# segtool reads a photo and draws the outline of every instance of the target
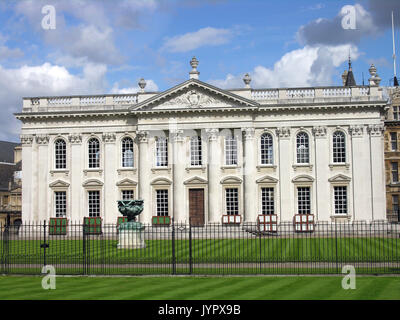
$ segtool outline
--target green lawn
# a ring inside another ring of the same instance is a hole
[[[341,286],[342,277],[225,277],[121,277],[117,278],[109,277],[57,277],[56,282],[56,290],[44,290],[41,286],[42,277],[0,276],[0,299],[60,299],[64,300],[73,299],[88,300],[105,299],[162,300],[235,300],[316,299],[320,300],[325,299],[391,299],[400,300],[400,277],[356,277],[356,290],[344,290]]]

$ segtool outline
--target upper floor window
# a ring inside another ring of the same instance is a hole
[[[156,165],[157,167],[161,167],[168,166],[168,139],[165,137],[158,137],[156,140]]]
[[[393,119],[396,120],[400,120],[400,107],[398,106],[393,106]]]
[[[98,139],[96,138],[91,138],[88,142],[88,162],[89,168],[99,168],[100,166],[100,144]]]
[[[397,144],[398,146],[397,137],[397,132],[390,132],[391,148],[392,151],[397,151]]]
[[[398,163],[396,162],[392,162],[391,165],[392,181],[392,183],[397,183],[398,181]]]
[[[333,135],[333,162],[336,163],[345,163],[346,161],[346,154],[345,139],[345,135],[344,133],[340,131],[336,131]]]
[[[122,167],[132,167],[134,166],[133,140],[129,137],[125,137],[122,141]]]
[[[57,139],[55,142],[55,169],[66,169],[66,142],[62,139]]]
[[[393,214],[398,214],[399,210],[399,195],[392,195],[392,206]]]
[[[232,136],[230,136],[225,138],[225,164],[228,165],[237,165],[237,141],[236,137]]]
[[[304,132],[301,132],[297,134],[296,139],[297,161],[297,163],[309,163],[309,139],[308,134]]]
[[[192,166],[201,166],[202,164],[202,141],[200,136],[195,136],[191,138],[190,143],[191,167]]]
[[[273,140],[272,135],[268,133],[264,133],[261,137],[261,144],[260,148],[261,156],[261,164],[273,164]]]

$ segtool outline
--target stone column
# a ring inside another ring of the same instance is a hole
[[[70,204],[70,216],[68,217],[72,223],[83,223],[85,203],[84,202],[85,195],[82,189],[83,178],[84,160],[85,159],[83,150],[82,149],[82,138],[81,134],[71,134],[67,137],[70,143],[70,165],[69,169],[70,173],[70,182],[69,198],[67,203]]]
[[[150,184],[151,168],[152,161],[151,156],[152,153],[149,150],[149,145],[148,141],[149,131],[138,131],[136,136],[139,144],[139,162],[138,169],[139,173],[138,175],[139,179],[138,188],[138,198],[144,200],[144,208],[143,212],[139,216],[139,222],[151,223],[152,212],[151,211],[151,188]]]
[[[48,144],[50,139],[49,135],[44,134],[36,135],[36,142],[38,146],[38,150],[37,157],[38,161],[37,165],[38,169],[37,176],[37,185],[34,191],[38,202],[36,216],[35,220],[42,222],[46,219],[47,223],[50,217],[50,212],[48,212],[48,197],[47,197],[49,185],[48,178],[49,167],[48,158]]]
[[[34,153],[33,142],[33,135],[21,135],[20,139],[22,146],[22,169],[24,176],[22,180],[22,218],[24,223],[26,222],[28,223],[34,220],[33,210],[34,206],[34,201],[33,192],[34,188],[33,185],[35,180],[34,175],[34,167],[36,164]]]
[[[174,221],[178,223],[183,222],[188,222],[188,216],[185,215],[185,200],[186,200],[184,183],[183,185],[186,163],[186,153],[184,147],[184,143],[183,130],[171,130],[172,137],[173,159],[172,158],[173,172],[173,211],[172,215],[174,219]]]
[[[208,215],[208,222],[215,223],[221,222],[222,216],[222,212],[220,206],[220,183],[219,179],[220,165],[220,148],[218,143],[219,141],[219,129],[206,129],[206,133],[208,137],[209,144],[208,145],[208,202],[209,206]]]
[[[292,221],[295,213],[294,210],[294,203],[293,199],[295,199],[293,184],[291,180],[292,164],[293,159],[291,158],[292,153],[291,149],[290,136],[291,132],[289,127],[279,127],[276,131],[278,138],[278,153],[279,181],[279,196],[280,202],[279,206],[280,216],[280,221]]]
[[[242,130],[244,134],[244,166],[243,170],[244,192],[244,222],[257,222],[257,189],[255,179],[256,181],[256,150],[254,144],[254,138],[255,128],[244,128]]]
[[[114,133],[104,133],[102,137],[104,144],[104,179],[103,200],[104,206],[103,219],[104,223],[117,223],[117,218],[119,215],[117,204],[118,196],[118,189],[116,186],[116,180],[118,161],[118,155],[117,157],[119,151],[116,145],[116,137]]]

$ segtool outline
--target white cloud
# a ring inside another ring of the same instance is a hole
[[[337,68],[343,64],[348,58],[349,50],[351,50],[351,55],[353,60],[357,59],[359,55],[358,48],[350,45],[342,45],[338,46],[325,46],[313,47],[309,46],[286,53],[281,59],[274,64],[273,68],[268,68],[262,65],[256,66],[250,74],[252,79],[252,88],[285,87],[295,87],[324,85],[331,85],[333,82],[333,77],[337,72]],[[214,80],[208,81],[211,83],[222,88],[239,88],[244,86],[242,79],[244,75],[236,75],[228,74],[226,78],[221,80]]]
[[[20,122],[14,118],[13,113],[17,113],[22,111],[22,97],[30,96],[53,95],[92,94],[105,92],[106,88],[105,74],[107,70],[106,65],[100,65],[88,64],[83,70],[82,74],[78,75],[71,74],[65,67],[46,63],[36,66],[31,66],[25,65],[19,68],[11,69],[0,66],[0,109],[3,115],[0,119],[0,140],[16,140],[20,132]]]
[[[232,31],[228,29],[220,29],[209,27],[200,29],[195,32],[191,32],[181,35],[175,36],[171,38],[167,38],[162,48],[164,50],[171,52],[185,52],[193,50],[203,46],[215,46],[224,44],[228,43],[231,39],[233,35]]]

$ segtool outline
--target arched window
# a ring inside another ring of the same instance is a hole
[[[156,140],[156,166],[159,167],[164,167],[168,166],[168,139],[165,137],[158,137]]]
[[[264,133],[261,137],[261,144],[260,148],[261,158],[261,164],[273,164],[273,140],[272,135],[268,133]]]
[[[226,137],[225,138],[225,164],[228,165],[237,165],[238,161],[237,160],[237,140],[235,136],[228,136]]]
[[[345,135],[342,131],[337,131],[333,133],[333,162],[336,163],[345,163],[346,161],[346,152],[345,139]]]
[[[126,137],[122,139],[122,167],[133,167],[134,165],[133,141],[130,137]]]
[[[201,166],[202,164],[202,141],[200,136],[193,136],[190,141],[190,148],[191,162],[191,166]]]
[[[297,159],[297,163],[309,163],[309,139],[308,134],[304,132],[301,132],[297,134],[296,141]]]
[[[66,142],[62,139],[57,139],[55,142],[55,169],[66,169]]]
[[[96,138],[91,138],[88,142],[88,162],[89,168],[99,168],[100,166],[100,144],[98,139]]]

